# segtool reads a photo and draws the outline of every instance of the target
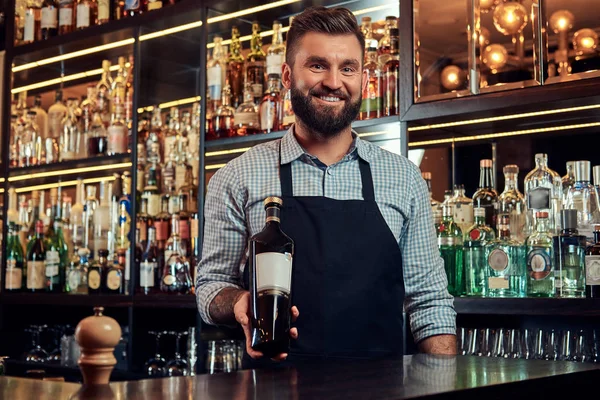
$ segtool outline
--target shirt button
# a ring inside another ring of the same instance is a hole
[[[333,175],[332,169],[333,168],[329,167],[326,169],[326,173],[329,175]]]

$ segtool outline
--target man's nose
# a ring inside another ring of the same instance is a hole
[[[337,90],[342,87],[341,72],[336,69],[331,69],[326,72],[323,80],[322,81],[322,85],[333,91],[333,90]]]

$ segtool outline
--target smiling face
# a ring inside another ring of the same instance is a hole
[[[334,137],[340,134],[344,129],[348,129],[359,113],[362,100],[363,73],[362,66],[362,48],[356,36],[352,34],[334,35],[312,32],[307,32],[300,40],[294,51],[295,55],[292,65],[285,63],[282,78],[284,86],[291,90],[291,97],[292,107],[297,119],[311,132],[322,138]]]

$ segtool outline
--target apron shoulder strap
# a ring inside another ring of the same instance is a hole
[[[359,167],[361,176],[362,184],[363,199],[366,201],[375,201],[374,188],[370,166],[368,162],[359,157]]]
[[[284,197],[293,197],[292,174],[291,163],[281,164],[281,140],[279,146],[280,147],[279,156],[280,179],[282,195]]]

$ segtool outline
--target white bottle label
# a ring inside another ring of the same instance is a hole
[[[140,287],[155,287],[155,271],[157,267],[157,263],[153,262],[143,261],[140,265]]]
[[[488,280],[488,285],[489,289],[509,289],[509,282],[507,277],[489,277]]]
[[[260,129],[259,125],[258,116],[256,112],[236,112],[234,115],[234,120],[237,127],[241,125],[246,126],[253,127],[257,129]]]
[[[62,26],[72,26],[73,12],[72,8],[61,8],[59,14],[59,25]]]
[[[81,3],[77,5],[76,26],[78,28],[82,28],[89,27],[90,25],[90,9],[88,5],[89,4]]]
[[[267,75],[272,74],[276,74],[281,75],[282,73],[282,67],[284,60],[284,55],[282,54],[270,54],[266,56],[267,70]]]
[[[58,251],[54,250],[49,250],[46,252],[45,269],[45,276],[51,278],[57,276],[59,273],[59,269],[60,259]]]
[[[75,292],[80,284],[81,280],[81,273],[78,269],[74,269],[70,271],[67,279],[70,287],[71,292]]]
[[[58,9],[54,7],[46,7],[41,9],[41,29],[56,29],[58,26]]]
[[[30,42],[34,41],[35,25],[35,14],[34,9],[28,9],[26,12],[25,18],[24,31],[24,40],[28,42]]]
[[[109,18],[109,1],[107,0],[98,0],[98,19],[101,20],[108,20]]]
[[[284,254],[273,252],[267,252],[265,253],[257,254],[255,262],[256,268],[256,273],[257,291],[260,292],[268,290],[273,290],[280,291],[289,296],[291,289],[292,265],[292,257],[289,253]]]
[[[107,150],[109,154],[122,154],[127,152],[127,128],[123,125],[114,125],[107,128],[108,139]]]
[[[529,276],[534,280],[541,280],[546,278],[553,272],[552,259],[551,248],[546,248],[541,247],[537,248],[531,248],[527,256],[527,267]]]
[[[161,210],[160,209],[161,206],[160,201],[160,195],[156,194],[149,194],[151,195],[147,196],[148,202],[148,206],[147,211],[149,215],[153,217],[159,214]]]
[[[150,10],[148,11],[157,9],[162,8],[162,1],[160,0],[149,0],[148,4],[147,5],[147,9]]]
[[[88,274],[88,284],[89,288],[95,290],[99,288],[101,284],[101,278],[100,274],[97,270],[93,269],[95,270],[90,270]]]
[[[121,277],[122,275],[120,271],[113,269],[108,273],[107,278],[106,284],[109,289],[113,290],[117,290],[120,288],[121,284]]]
[[[273,124],[275,116],[276,107],[273,101],[266,101],[261,104],[260,112],[260,116],[261,128],[263,131],[268,130],[273,130]]]
[[[474,217],[473,210],[473,204],[456,204],[454,208],[454,221],[458,224],[465,224],[472,225]]]
[[[209,88],[210,96],[211,100],[217,100],[217,101],[221,100],[222,80],[222,67],[218,63],[208,69],[207,74],[207,83]]]
[[[595,286],[600,284],[600,255],[585,255],[586,279],[586,285]]]
[[[45,266],[44,261],[27,261],[27,289],[41,289],[45,288],[46,279],[45,276]]]
[[[21,268],[17,268],[17,263],[15,259],[8,259],[7,262],[5,280],[5,289],[21,289],[22,284],[23,272]]]

